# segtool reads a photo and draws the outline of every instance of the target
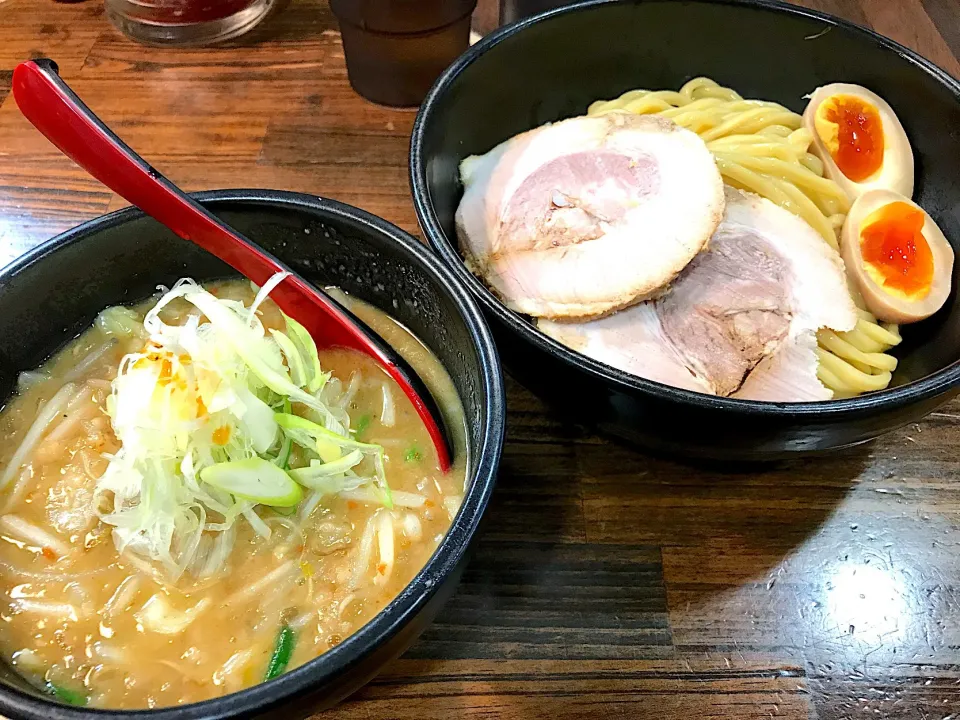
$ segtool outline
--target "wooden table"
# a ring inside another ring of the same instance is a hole
[[[960,448],[960,401],[855,453],[754,473],[707,471],[651,458],[556,421],[524,388],[510,384],[509,439],[488,527],[457,596],[418,644],[331,717],[424,719],[468,716],[567,719],[614,717],[683,720],[690,718],[960,718]],[[354,203],[418,233],[407,182],[407,143],[415,114],[375,107],[354,96],[347,83],[337,27],[324,2],[297,0],[247,47],[170,52],[134,45],[109,28],[97,0],[63,6],[42,0],[0,0],[0,264],[83,220],[125,204],[66,160],[22,119],[8,95],[11,68],[30,56],[52,56],[78,93],[139,152],[186,189],[261,187],[303,191]],[[960,77],[960,5],[954,0],[805,0],[808,5],[849,17],[914,48]]]

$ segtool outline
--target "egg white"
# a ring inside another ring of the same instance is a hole
[[[848,275],[860,290],[867,309],[882,321],[905,324],[922,320],[932,315],[944,305],[950,293],[953,273],[954,251],[938,226],[922,208],[907,197],[887,189],[876,189],[864,193],[856,200],[846,218],[841,237],[841,250]],[[877,210],[893,202],[903,202],[924,212],[924,224],[921,231],[931,250],[934,267],[929,294],[922,298],[913,299],[890,292],[874,280],[865,267],[861,252],[860,237],[864,221]]]

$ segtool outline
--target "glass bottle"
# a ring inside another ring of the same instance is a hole
[[[126,35],[141,42],[158,45],[204,45],[234,38],[251,30],[267,16],[276,4],[276,0],[105,0],[106,13],[111,22]]]

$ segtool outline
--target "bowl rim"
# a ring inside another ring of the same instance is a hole
[[[573,351],[542,332],[511,310],[468,270],[454,243],[447,237],[435,213],[427,178],[424,145],[428,126],[441,122],[438,107],[459,76],[489,51],[533,26],[560,16],[590,11],[610,5],[635,4],[638,0],[582,0],[525,18],[502,27],[485,36],[458,58],[435,82],[418,111],[411,137],[409,176],[414,205],[420,226],[429,244],[480,301],[485,310],[510,329],[545,352],[559,358],[569,368],[585,372],[593,378],[624,392],[646,394],[665,401],[685,403],[702,409],[732,411],[746,416],[791,418],[798,420],[829,417],[837,418],[905,407],[940,395],[960,382],[960,359],[924,377],[902,385],[849,398],[801,402],[779,402],[735,399],[704,394],[671,386],[630,374]],[[647,0],[646,4],[725,5],[814,20],[877,45],[926,73],[946,88],[960,104],[960,81],[916,52],[870,29],[830,14],[774,0]]]
[[[37,720],[78,720],[92,716],[110,720],[224,720],[237,717],[255,717],[267,712],[354,667],[402,630],[429,602],[465,557],[493,493],[505,434],[505,393],[498,353],[486,321],[476,301],[459,280],[423,243],[393,224],[366,211],[334,200],[295,192],[255,189],[232,189],[191,193],[191,197],[215,210],[218,206],[240,203],[268,205],[307,210],[357,225],[365,232],[378,235],[401,246],[404,251],[440,281],[458,309],[478,352],[487,409],[480,446],[470,453],[475,460],[469,469],[470,487],[465,491],[463,504],[445,536],[426,564],[397,596],[362,627],[329,651],[277,678],[231,694],[187,705],[148,709],[117,710],[69,706],[52,699],[35,696],[8,685],[0,685],[0,714]],[[43,243],[0,270],[0,284],[65,247],[85,240],[89,235],[144,217],[143,211],[130,207],[93,218]]]

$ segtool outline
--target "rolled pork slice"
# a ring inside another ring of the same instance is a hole
[[[824,326],[841,332],[854,328],[857,312],[847,286],[840,256],[811,228],[798,217],[758,196],[727,188],[725,218],[706,249],[680,274],[668,293],[654,301],[643,303],[599,320],[575,323],[538,321],[539,328],[562,343],[606,364],[648,379],[691,390],[744,399],[793,402],[831,399],[833,393],[817,379],[816,331]]]
[[[531,316],[557,319],[597,317],[657,296],[702,249],[724,215],[723,185],[713,157],[699,136],[663,118],[616,112],[597,117],[578,117],[538,128],[510,139],[485,155],[466,158],[460,168],[464,194],[456,214],[457,235],[465,262],[512,309]]]

